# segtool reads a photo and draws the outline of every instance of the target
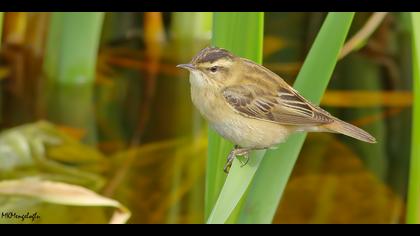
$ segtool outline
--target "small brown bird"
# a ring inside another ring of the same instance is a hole
[[[340,133],[370,143],[375,143],[376,139],[363,130],[338,119],[319,107],[309,102],[290,86],[280,77],[266,68],[247,59],[238,57],[224,49],[215,47],[207,47],[198,53],[189,64],[181,64],[176,66],[190,71],[191,94],[193,103],[209,123],[220,135],[236,144],[234,149],[230,152],[224,169],[227,174],[233,161],[236,156],[245,156],[248,160],[248,154],[251,150],[266,149],[272,147],[284,141],[291,133],[299,131],[316,132],[329,132]]]

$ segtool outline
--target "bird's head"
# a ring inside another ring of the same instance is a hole
[[[192,85],[203,86],[215,86],[219,88],[224,87],[233,78],[232,74],[234,73],[237,62],[237,57],[225,49],[220,48],[216,47],[208,47],[203,49],[193,58],[189,64],[183,64],[177,65],[177,67],[186,69],[190,71],[191,75],[190,81]]]

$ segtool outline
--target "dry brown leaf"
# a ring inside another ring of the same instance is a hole
[[[84,206],[95,206],[112,207],[116,209],[109,223],[116,224],[124,223],[130,218],[131,214],[129,210],[119,202],[109,198],[104,197],[86,188],[74,185],[58,182],[43,180],[36,178],[27,178],[25,179],[1,181],[0,184],[0,194],[5,195],[30,197],[38,199],[45,202],[63,205]]]

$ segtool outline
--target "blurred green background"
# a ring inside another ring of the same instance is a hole
[[[207,125],[190,101],[188,74],[176,68],[177,64],[186,63],[201,49],[211,44],[213,13],[40,13],[3,13],[0,70],[0,212],[37,213],[42,217],[33,223],[95,223],[124,222],[131,211],[128,223],[204,223],[204,205],[207,150]],[[272,223],[405,223],[412,126],[412,56],[411,23],[408,13],[389,13],[380,17],[371,34],[338,62],[320,105],[331,113],[370,132],[379,142],[373,146],[339,135],[324,133],[312,133],[308,135]],[[292,85],[328,13],[269,13],[264,13],[263,64]],[[355,13],[347,40],[362,30],[376,13]],[[19,219],[2,217],[0,223],[20,223]]]

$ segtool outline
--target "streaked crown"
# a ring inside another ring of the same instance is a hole
[[[191,64],[198,64],[205,63],[207,62],[212,63],[222,58],[226,59],[233,60],[234,56],[234,55],[225,49],[216,47],[208,47],[203,49],[192,59]]]

